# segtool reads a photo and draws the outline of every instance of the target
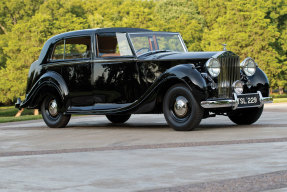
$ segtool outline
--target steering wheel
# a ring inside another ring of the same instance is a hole
[[[145,50],[149,51],[150,49],[146,47],[142,47],[144,48],[141,48],[137,50],[136,49],[136,54],[144,50]]]

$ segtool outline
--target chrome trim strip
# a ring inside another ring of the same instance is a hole
[[[122,58],[108,59],[103,59],[87,60],[71,60],[55,62],[51,62],[43,64],[42,63],[43,67],[50,66],[67,65],[75,64],[92,63],[110,63],[123,62],[127,62],[136,61],[137,59],[136,60],[133,56],[132,58],[124,58],[120,59]]]
[[[263,97],[260,91],[257,91],[258,95],[259,93],[260,101],[260,107],[262,107],[264,103],[261,101],[263,101]]]
[[[239,100],[236,93],[233,94],[234,96],[235,101],[234,99],[235,103],[232,107],[234,107],[231,109],[235,110],[237,108],[239,104]]]
[[[111,59],[113,58],[105,59],[92,60],[93,63],[109,63],[114,62],[112,63],[117,62],[125,62],[132,61],[136,61],[137,59],[133,57],[129,57],[131,58],[117,58]]]
[[[263,97],[260,91],[256,92],[259,94],[260,100],[260,105],[252,106],[242,107],[238,107],[239,103],[239,100],[236,93],[234,93],[234,99],[218,100],[202,101],[201,104],[202,107],[207,109],[214,108],[231,107],[232,107],[233,110],[240,108],[246,108],[257,107],[261,107],[266,103],[271,103],[273,102],[273,98],[271,97]]]
[[[234,100],[215,100],[213,101],[203,101],[201,102],[201,106],[204,108],[216,108],[227,107],[231,107],[236,105],[236,101]]]
[[[134,35],[139,34],[173,34],[171,35],[175,34],[175,35],[180,33],[176,32],[170,32],[156,31],[147,31],[145,32],[126,32],[129,34],[136,34]]]
[[[188,52],[188,50],[181,35],[178,33],[178,36],[185,51],[186,52]]]

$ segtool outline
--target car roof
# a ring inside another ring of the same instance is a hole
[[[150,30],[138,28],[128,28],[120,27],[116,27],[114,28],[100,28],[88,29],[73,31],[62,33],[54,36],[47,40],[43,47],[39,57],[38,59],[41,63],[42,62],[46,54],[49,47],[52,43],[54,43],[60,39],[65,38],[63,37],[80,36],[85,35],[89,35],[93,33],[97,33],[114,32],[126,33],[145,32],[153,32]]]
[[[72,31],[67,32],[56,35],[49,39],[53,41],[54,40],[65,37],[66,36],[71,36],[84,35],[88,35],[92,33],[99,33],[116,32],[124,33],[145,32],[153,32],[150,30],[138,28],[129,28],[118,27],[114,28],[102,28],[86,29],[82,30]]]

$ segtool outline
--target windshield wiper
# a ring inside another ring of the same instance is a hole
[[[144,56],[151,55],[156,53],[165,52],[171,52],[171,50],[156,50],[152,51],[149,51],[144,53],[138,56],[141,56],[146,55]]]

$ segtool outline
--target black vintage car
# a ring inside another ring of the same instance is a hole
[[[240,63],[239,56],[230,51],[204,52],[188,52],[186,47],[179,33],[167,32],[156,32],[144,29],[130,28],[103,28],[68,32],[57,35],[49,39],[45,44],[38,59],[31,65],[27,83],[26,98],[22,103],[19,98],[16,104],[16,108],[26,108],[39,109],[46,124],[50,127],[58,128],[66,126],[72,114],[92,114],[105,115],[113,123],[124,123],[130,118],[131,114],[164,113],[167,123],[177,131],[190,131],[200,124],[201,119],[218,115],[227,115],[235,124],[251,124],[257,121],[262,113],[264,103],[273,101],[269,94],[269,83],[267,77],[252,58],[246,58]]]

